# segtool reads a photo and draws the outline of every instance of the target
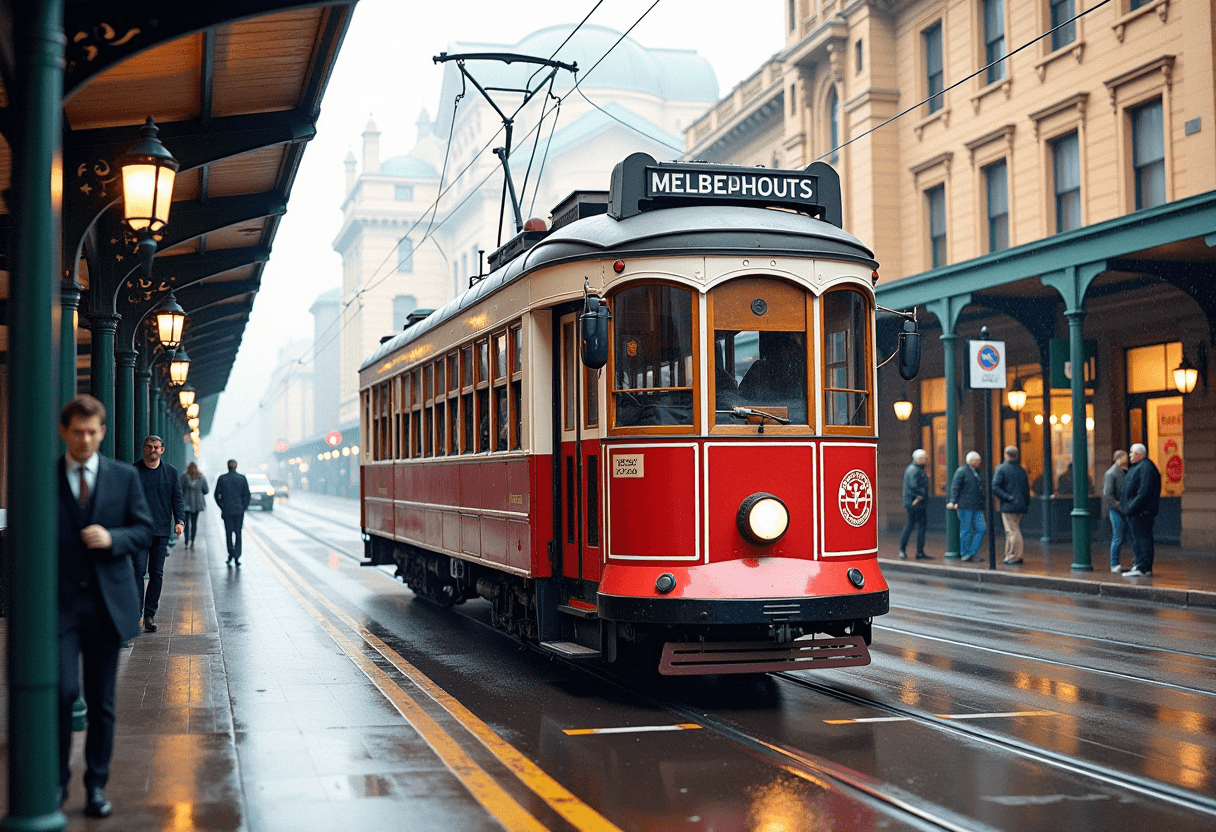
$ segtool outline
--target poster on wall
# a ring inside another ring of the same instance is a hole
[[[1179,404],[1157,406],[1157,452],[1156,457],[1160,470],[1162,482],[1162,496],[1175,497],[1182,495],[1184,479],[1183,432],[1183,406]]]

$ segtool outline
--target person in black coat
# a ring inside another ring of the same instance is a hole
[[[163,585],[164,566],[168,553],[169,531],[181,536],[185,517],[184,498],[176,469],[160,458],[164,452],[163,442],[159,436],[151,435],[144,440],[143,451],[144,457],[133,464],[139,475],[154,523],[154,538],[149,548],[137,554],[133,559],[136,582],[141,592],[144,631],[150,633],[158,631],[155,619]],[[145,573],[149,576],[146,591],[144,585]]]
[[[985,534],[983,482],[979,470],[982,459],[978,452],[972,451],[966,455],[965,464],[957,469],[952,479],[950,490],[950,501],[946,505],[947,510],[957,510],[960,530],[961,561],[974,561]]]
[[[1131,445],[1129,456],[1130,466],[1121,486],[1119,502],[1127,521],[1134,558],[1132,569],[1122,573],[1126,578],[1151,575],[1154,557],[1153,525],[1159,510],[1161,483],[1160,473],[1152,461],[1147,458],[1147,448],[1142,444]]]
[[[1020,453],[1016,446],[1005,447],[1003,463],[996,468],[991,485],[992,493],[1000,502],[999,506],[1005,533],[1004,564],[1019,564],[1023,562],[1024,543],[1019,524],[1029,507],[1030,493],[1028,476],[1019,462]]]
[[[139,634],[140,603],[132,573],[132,555],[150,545],[153,535],[153,523],[137,473],[131,465],[103,457],[97,450],[105,433],[105,407],[91,395],[74,397],[61,412],[59,431],[68,451],[58,462],[57,540],[59,565],[57,642],[58,646],[59,804],[66,800],[72,735],[72,708],[81,691],[80,667],[83,663],[83,690],[88,712],[88,730],[85,746],[85,814],[94,817],[107,817],[114,809],[104,793],[112,751],[115,721],[114,691],[120,643]]]
[[[918,560],[931,558],[924,551],[927,522],[927,502],[929,495],[929,481],[924,469],[928,461],[928,454],[922,449],[916,449],[912,455],[912,461],[905,470],[903,476],[902,497],[903,505],[907,513],[907,521],[900,538],[899,551],[899,559],[906,559],[906,547],[913,529],[917,529],[917,551],[915,556]]]
[[[217,479],[214,497],[221,510],[221,514],[225,527],[225,536],[228,552],[228,563],[239,567],[241,554],[243,518],[251,500],[251,495],[246,478],[236,472],[238,462],[234,459],[228,461],[228,472]]]

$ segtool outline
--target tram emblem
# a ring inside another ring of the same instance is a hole
[[[853,527],[859,527],[865,524],[871,516],[874,498],[872,484],[867,474],[860,470],[855,469],[848,472],[841,481],[838,496],[839,509],[844,520]]]

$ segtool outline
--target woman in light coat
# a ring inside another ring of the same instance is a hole
[[[206,478],[202,476],[196,463],[191,462],[181,476],[181,485],[185,506],[184,544],[186,548],[193,549],[197,529],[199,512],[205,510],[205,497],[209,492]]]

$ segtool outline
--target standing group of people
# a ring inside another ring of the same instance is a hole
[[[1110,556],[1111,572],[1133,577],[1150,575],[1154,559],[1153,524],[1158,511],[1161,486],[1160,473],[1147,455],[1146,447],[1139,443],[1131,445],[1130,452],[1115,451],[1113,464],[1104,477],[1103,510],[1110,518],[1112,529]],[[1015,445],[1004,449],[1004,461],[996,468],[991,481],[991,494],[998,499],[1005,537],[1003,562],[1009,566],[1023,563],[1024,542],[1019,526],[1030,505],[1030,479],[1020,463],[1020,453]],[[984,483],[980,472],[981,454],[971,450],[951,479],[946,510],[957,511],[960,530],[961,561],[976,560],[986,531]],[[899,559],[907,559],[906,548],[913,532],[917,533],[916,559],[931,559],[924,551],[929,483],[925,470],[929,455],[922,449],[916,449],[904,473],[902,493],[907,520],[899,542]],[[1133,568],[1123,572],[1118,552],[1126,538],[1130,543],[1134,557]]]
[[[65,802],[69,780],[73,706],[81,692],[81,667],[89,723],[85,744],[85,815],[105,818],[114,810],[105,793],[113,744],[115,720],[115,686],[120,646],[143,631],[154,633],[170,537],[185,534],[184,545],[193,550],[198,515],[204,508],[208,485],[193,462],[179,479],[176,469],[161,459],[165,445],[158,435],[145,438],[142,458],[132,466],[100,455],[99,449],[106,432],[104,404],[90,395],[77,395],[61,411],[59,433],[67,451],[58,463],[59,494],[57,512],[58,570],[58,610],[56,630],[58,649],[59,806]],[[235,526],[235,541],[228,534],[229,562],[240,555],[240,522],[229,518],[248,507],[250,496],[246,479],[235,472],[236,461],[229,461],[229,473],[219,478],[215,495],[228,528]]]

